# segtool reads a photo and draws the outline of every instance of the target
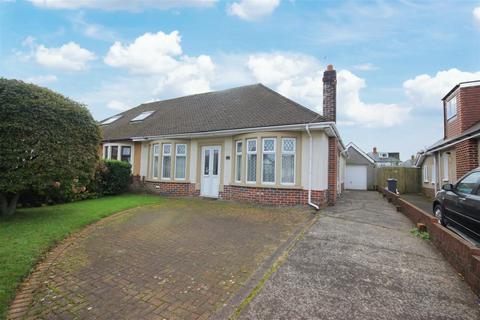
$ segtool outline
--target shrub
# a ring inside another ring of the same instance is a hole
[[[45,88],[15,80],[0,79],[0,215],[10,216],[14,213],[20,194],[26,192],[31,192],[41,196],[53,191],[64,193],[76,192],[79,186],[86,186],[93,177],[95,165],[98,160],[98,148],[100,141],[100,130],[86,107],[59,94]]]
[[[132,183],[131,166],[128,162],[113,160],[103,160],[98,163],[96,170],[94,179],[88,187],[87,185],[87,190],[98,195],[113,195],[122,193],[127,191],[131,183]]]

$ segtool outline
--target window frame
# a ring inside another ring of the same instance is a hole
[[[277,170],[276,169],[277,165],[276,152],[277,148],[276,143],[276,137],[263,137],[262,140],[262,147],[261,168],[261,183],[267,185],[275,185],[276,183],[276,174]],[[263,176],[264,170],[264,155],[270,155],[273,154],[274,158],[274,165],[273,163],[274,170],[273,177],[273,181],[264,181],[264,174]],[[269,140],[273,140],[273,151],[265,151],[265,142]]]
[[[423,181],[424,183],[428,183],[429,182],[428,175],[428,165],[426,164],[424,164],[423,169]]]
[[[235,141],[235,164],[234,181],[237,183],[241,183],[242,179],[242,172],[243,144],[243,140],[239,140]],[[240,151],[238,151],[238,146],[240,143]],[[237,172],[239,172],[239,177],[237,176]],[[239,158],[238,158],[240,155],[240,161]]]
[[[437,180],[437,174],[436,161],[434,161],[431,168],[431,184],[435,184]]]
[[[152,171],[151,175],[153,179],[159,179],[160,175],[159,173],[160,167],[160,145],[159,143],[155,143],[153,144],[152,145],[152,160],[151,169]],[[156,156],[158,160],[157,163],[157,174],[155,177],[155,158]],[[158,147],[157,153],[155,153],[155,147]]]
[[[162,158],[161,167],[161,179],[164,180],[172,180],[172,143],[162,143],[162,155],[161,160]],[[166,157],[170,157],[170,170],[168,170],[169,174],[168,178],[164,176],[164,171],[165,173],[164,166],[164,160]],[[169,153],[165,153],[165,148],[167,145],[170,146],[170,151]]]
[[[446,153],[445,152],[442,156],[443,172],[443,180],[444,182],[449,181],[449,155]]]
[[[151,116],[155,111],[145,111],[143,112],[142,112],[130,120],[130,122],[140,122]]]
[[[121,145],[120,148],[120,161],[123,161],[122,159],[123,155],[123,150],[128,148],[130,151],[128,161],[124,161],[127,162],[131,164],[132,162],[131,163],[132,157],[132,149],[134,149],[130,146],[126,145]]]
[[[281,185],[295,185],[296,183],[296,170],[297,166],[296,159],[297,161],[296,153],[297,149],[296,148],[296,138],[292,137],[285,137],[281,139],[281,147],[280,158],[281,156],[280,163],[280,176],[281,174],[280,181]],[[293,176],[293,182],[283,182],[283,155],[293,155],[294,159]],[[285,151],[283,147],[284,147],[284,141],[286,141],[287,140],[293,140],[294,150],[292,151]]]
[[[246,160],[245,180],[247,184],[256,184],[258,179],[257,175],[258,163],[258,145],[257,138],[252,138],[254,139],[247,139],[246,142],[246,155],[247,153]],[[249,170],[249,166],[248,164],[250,155],[255,155],[255,180],[249,180],[248,174]],[[249,141],[254,141],[255,143],[255,151],[250,151],[248,145],[249,145]]]
[[[177,180],[181,181],[185,181],[187,177],[187,155],[188,153],[187,148],[187,144],[185,143],[177,143],[179,144],[175,144],[175,155],[174,174],[174,179]],[[185,169],[184,167],[185,177],[183,178],[178,178],[177,175],[177,157],[184,157],[185,159]],[[185,150],[184,154],[179,154],[178,151],[178,146],[182,146],[182,144],[185,148]]]
[[[449,121],[457,116],[458,110],[458,104],[457,97],[455,94],[452,98],[447,101],[446,106],[446,115],[447,121]],[[452,107],[452,103],[454,100],[455,112],[456,113],[451,113]]]

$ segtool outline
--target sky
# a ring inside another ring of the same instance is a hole
[[[442,138],[443,128],[441,98],[458,82],[480,79],[480,1],[385,1],[211,0],[0,0],[0,77],[23,80],[49,88],[86,105],[96,120],[101,120],[145,102],[223,89],[260,82],[286,96],[318,112],[322,113],[322,74],[328,64],[334,64],[338,79],[337,106],[337,123],[344,143],[353,142],[368,153],[375,146],[381,151],[400,152],[402,160]]]

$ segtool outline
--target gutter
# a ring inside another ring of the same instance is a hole
[[[309,126],[309,124],[306,124],[305,127],[307,133],[309,137],[309,169],[308,174],[309,178],[308,187],[308,204],[317,210],[319,210],[320,209],[318,205],[314,204],[311,200],[312,188],[312,171],[313,151],[313,138],[310,131]]]

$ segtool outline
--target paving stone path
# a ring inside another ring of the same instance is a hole
[[[157,206],[136,209],[89,228],[78,236],[58,248],[47,259],[48,267],[39,269],[32,303],[27,308],[26,318],[43,319],[208,319],[232,296],[236,293],[255,270],[285,241],[311,219],[311,211],[307,209],[265,207],[227,202],[196,199],[169,199]]]

